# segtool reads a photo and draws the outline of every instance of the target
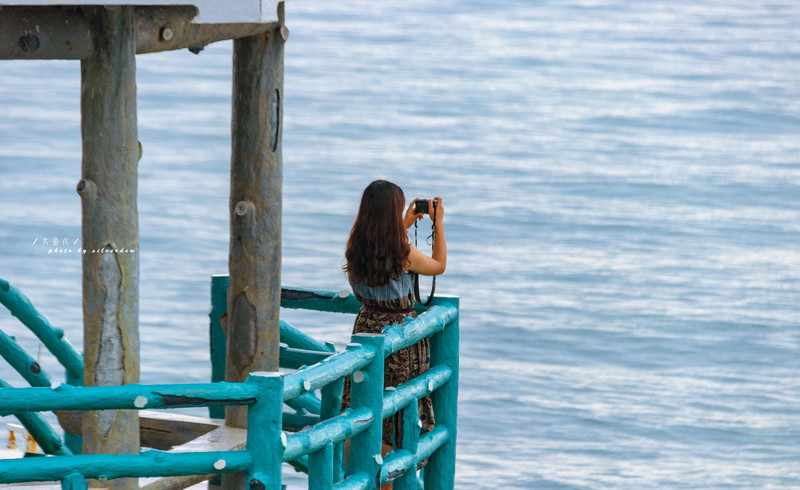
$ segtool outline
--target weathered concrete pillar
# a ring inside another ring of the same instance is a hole
[[[139,382],[138,295],[139,253],[137,197],[138,144],[137,139],[134,15],[133,7],[86,7],[86,13],[93,35],[92,55],[81,62],[81,98],[83,151],[82,178],[76,188],[82,199],[84,350],[84,386],[120,385]],[[83,419],[83,452],[90,453],[138,454],[139,450],[139,423],[137,411],[89,411]],[[138,488],[137,479],[121,479],[108,482],[92,482],[93,486],[108,486],[112,488]]]

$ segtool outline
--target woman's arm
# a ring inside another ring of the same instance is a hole
[[[408,270],[423,275],[433,276],[441,274],[445,271],[447,259],[447,250],[443,224],[444,210],[441,198],[436,197],[437,205],[435,214],[430,215],[432,221],[435,216],[434,227],[434,240],[432,254],[430,257],[426,255],[412,246],[409,255],[409,263]],[[429,201],[429,209],[433,210],[433,204]]]

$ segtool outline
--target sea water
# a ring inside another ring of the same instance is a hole
[[[461,366],[456,487],[460,489],[531,488],[800,488],[800,3],[780,1],[477,1],[360,1],[344,2],[288,1],[283,148],[283,285],[338,291],[348,286],[341,269],[345,242],[362,190],[372,179],[387,178],[403,186],[407,197],[443,197],[449,265],[436,290],[461,297]],[[208,320],[210,275],[227,272],[230,140],[231,42],[210,45],[197,56],[184,51],[137,57],[139,135],[144,151],[139,168],[141,382],[145,383],[209,381]],[[80,350],[82,343],[80,200],[74,188],[81,176],[80,73],[77,61],[1,61],[0,66],[0,275],[25,292]],[[343,345],[350,335],[352,316],[286,312],[285,317],[313,336]],[[0,313],[0,327],[36,354],[38,346],[8,313]],[[64,374],[45,354],[41,364],[56,377]],[[0,378],[23,385],[7,366]],[[285,477],[295,489],[303,480],[289,470]],[[425,251],[428,227],[423,223],[418,244]]]

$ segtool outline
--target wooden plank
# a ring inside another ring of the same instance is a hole
[[[206,475],[191,475],[172,477],[165,477],[156,479],[149,483],[142,485],[141,490],[181,490],[203,482],[209,480],[217,475],[211,474]]]
[[[87,59],[91,55],[93,38],[90,25],[79,7],[21,7],[3,7],[0,11],[0,59]],[[194,52],[199,52],[208,44],[224,40],[253,36],[275,29],[278,23],[198,24],[194,22],[197,10],[189,6],[164,7],[162,6],[135,7],[136,54],[140,54],[188,48]]]
[[[224,424],[223,420],[177,414],[173,412],[140,411],[140,436],[142,446],[163,450],[167,450],[186,443],[218,428]]]
[[[134,15],[132,6],[109,9],[99,7],[87,11],[87,19],[94,33],[92,56],[81,62],[82,89],[81,97],[83,153],[82,178],[77,188],[82,200],[82,243],[86,253],[82,255],[83,275],[84,350],[84,386],[105,386],[139,383],[138,295],[139,253],[137,198],[137,173],[138,151],[136,106]],[[139,454],[139,421],[137,412],[127,410],[87,411],[83,423],[83,454]],[[138,488],[137,480],[128,478],[109,482],[110,488]]]
[[[200,452],[227,451],[245,449],[247,437],[247,430],[233,427],[221,426],[199,437],[172,449],[170,453]],[[179,490],[209,479],[216,475],[193,475],[181,477],[165,477],[143,486],[143,490]]]
[[[247,429],[225,426],[221,426],[199,437],[174,448],[169,452],[173,453],[196,452],[230,451],[244,449],[247,437]]]
[[[178,414],[173,412],[167,412],[148,410],[139,410],[140,438],[141,446],[162,450],[168,450],[175,446],[180,445],[209,432],[224,424],[224,420]],[[82,425],[82,411],[61,411],[57,413],[60,426],[67,432],[80,434]]]

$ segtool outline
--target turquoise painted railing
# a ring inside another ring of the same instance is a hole
[[[220,407],[232,404],[248,405],[248,429],[246,450],[174,453],[152,450],[135,455],[68,455],[28,460],[0,460],[0,484],[33,481],[62,481],[62,488],[86,488],[86,478],[152,477],[233,472],[247,474],[249,488],[280,488],[281,463],[307,459],[309,488],[366,489],[391,480],[398,490],[420,487],[416,466],[428,457],[424,477],[424,488],[452,489],[454,485],[458,378],[458,298],[437,298],[432,307],[417,318],[385,329],[383,335],[355,334],[344,352],[333,353],[330,345],[321,344],[283,323],[281,356],[294,357],[293,364],[313,360],[314,364],[287,375],[276,373],[252,373],[244,384],[218,381],[207,384],[163,385],[130,385],[110,387],[81,387],[55,384],[50,387],[10,388],[0,389],[0,415],[56,410],[146,409],[197,406]],[[431,370],[395,389],[383,390],[383,357],[430,336],[431,348]],[[352,296],[287,288],[282,298],[283,307],[355,313],[360,305]],[[381,458],[381,420],[404,408],[404,447]],[[316,412],[315,425],[288,436],[284,430],[283,401],[299,411]],[[419,438],[417,400],[431,394],[437,421],[435,429]],[[343,378],[350,374],[353,380],[351,408],[339,414]],[[212,363],[214,362],[215,324],[224,312],[214,300],[212,286]],[[351,439],[349,465],[344,468],[343,441]],[[226,277],[217,275],[211,283],[227,288]]]
[[[0,277],[0,303],[38,338],[49,352],[53,354],[66,371],[67,382],[73,385],[83,385],[83,357],[64,336],[64,330],[52,325],[48,318],[37,309],[25,295],[7,281]],[[39,413],[21,413],[15,415],[26,429],[40,445],[46,454],[65,454],[80,453],[81,440],[79,435],[65,434],[64,443]],[[15,340],[0,330],[0,355],[32,386],[50,386],[52,382],[50,375],[43,370],[37,361],[30,356]],[[6,389],[11,387],[4,381],[0,379],[0,388]]]

